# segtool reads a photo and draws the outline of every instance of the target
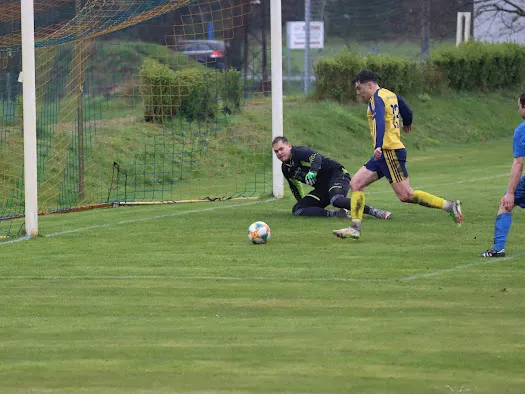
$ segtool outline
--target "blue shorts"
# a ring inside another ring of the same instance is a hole
[[[525,208],[525,176],[523,176],[519,181],[515,191],[515,200],[514,202],[515,206],[520,206],[521,208]],[[507,192],[506,190],[505,195]]]
[[[405,147],[401,149],[391,150],[385,149],[381,158],[377,161],[373,156],[364,166],[369,170],[377,173],[379,179],[385,176],[391,184],[400,182],[409,177],[406,168],[406,157],[407,155]]]

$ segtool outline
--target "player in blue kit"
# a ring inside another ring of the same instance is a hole
[[[512,222],[512,211],[515,206],[519,206],[525,209],[525,176],[522,176],[525,154],[525,120],[517,126],[514,132],[513,143],[513,154],[514,158],[511,170],[510,178],[507,190],[501,200],[494,227],[494,243],[492,248],[480,254],[479,257],[505,257],[505,249],[507,238]],[[522,118],[525,119],[525,92],[518,97],[518,110]]]

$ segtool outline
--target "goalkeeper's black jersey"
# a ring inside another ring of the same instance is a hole
[[[282,163],[282,171],[290,186],[292,192],[297,199],[302,198],[302,192],[298,183],[305,183],[305,176],[310,171],[317,172],[316,183],[312,186],[316,187],[328,183],[334,171],[346,171],[341,164],[329,158],[323,156],[309,147],[301,146],[293,146],[291,150],[291,155],[288,161]]]

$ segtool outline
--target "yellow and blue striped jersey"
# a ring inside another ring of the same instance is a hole
[[[367,115],[368,120],[372,137],[374,141],[374,148],[390,149],[392,150],[405,148],[400,138],[400,112],[404,125],[408,125],[412,123],[412,112],[403,99],[399,97],[394,93],[384,88],[379,88],[370,99],[368,106]]]

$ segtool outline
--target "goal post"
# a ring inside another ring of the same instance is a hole
[[[271,18],[271,59],[272,71],[271,75],[272,97],[272,139],[283,135],[283,91],[282,58],[282,15],[281,0],[271,0],[270,8]],[[281,163],[277,158],[272,152],[273,196],[281,199],[284,195],[284,179],[281,168]]]
[[[4,0],[2,6],[2,25],[0,29],[0,208],[0,237],[18,235],[38,236],[38,216],[51,213],[70,212],[99,207],[181,202],[239,200],[284,195],[284,179],[279,161],[271,149],[272,139],[283,134],[282,27],[282,0],[122,0],[111,2],[100,0]],[[15,73],[20,75],[20,84],[13,81]]]
[[[36,82],[35,59],[34,14],[34,5],[33,0],[21,0],[21,20],[22,52],[22,76],[21,80],[23,88],[23,128],[24,150],[24,186],[25,191],[24,195],[25,205],[25,231],[27,236],[38,236],[38,230],[37,158],[36,114]]]

